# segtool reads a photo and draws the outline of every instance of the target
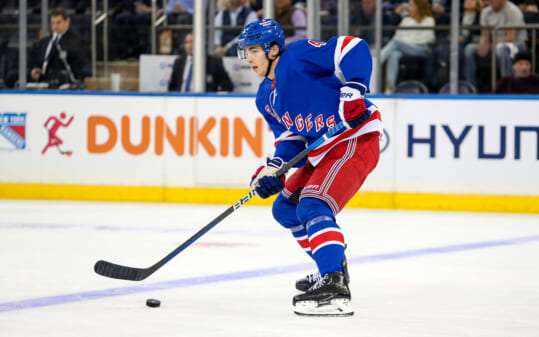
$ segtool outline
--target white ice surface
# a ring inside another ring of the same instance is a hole
[[[146,280],[137,282],[108,279],[93,273],[93,264],[100,259],[136,267],[149,266],[165,256],[227,208],[225,204],[216,206],[146,203],[116,203],[0,200],[0,337],[81,337],[218,336],[251,337],[408,336],[412,337],[453,336],[539,336],[539,215],[345,209],[337,218],[346,238],[355,316],[347,318],[312,318],[295,316],[292,310],[295,280],[313,270],[314,265],[299,248],[288,232],[274,222],[269,207],[243,206]],[[144,305],[147,298],[158,298],[162,304],[160,308],[149,308]]]

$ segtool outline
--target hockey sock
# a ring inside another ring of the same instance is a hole
[[[321,275],[336,271],[343,271],[341,263],[344,257],[344,238],[338,225],[330,218],[326,216],[321,216],[310,220],[307,224],[308,228],[309,244],[313,253],[313,257],[316,262]]]
[[[307,230],[308,239],[313,258],[317,264],[320,274],[323,275],[335,271],[342,271],[342,261],[344,257],[344,237],[339,227],[335,221],[334,216],[330,208],[324,201],[313,198],[304,198],[299,202],[297,213],[301,222]]]
[[[291,201],[280,193],[273,204],[272,212],[275,219],[278,222],[284,227],[290,231],[295,239],[304,251],[312,258],[311,248],[310,248],[307,231],[304,225],[301,224],[296,214],[297,204]]]
[[[303,250],[312,258],[313,258],[308,237],[308,233],[303,225],[299,225],[295,227],[290,229],[294,237]]]

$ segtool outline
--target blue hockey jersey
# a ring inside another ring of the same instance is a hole
[[[272,81],[266,78],[260,84],[256,99],[256,105],[274,133],[276,148],[275,155],[287,161],[304,149],[306,145],[320,137],[344,119],[339,109],[340,88],[343,84],[338,76],[350,81],[361,83],[368,93],[372,67],[372,58],[367,43],[359,38],[341,36],[332,38],[327,42],[309,40],[305,39],[290,44],[287,50],[281,55],[275,70],[275,79]],[[365,99],[366,107],[371,111],[371,117],[356,129],[349,129],[327,140],[320,146],[309,154],[309,161],[315,166],[334,145],[342,141],[372,132],[382,132],[381,116],[373,102]]]

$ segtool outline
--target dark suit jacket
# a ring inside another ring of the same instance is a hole
[[[68,29],[57,43],[60,47],[61,50],[66,51],[66,59],[75,78],[81,80],[83,65],[83,46],[79,37],[74,33]],[[42,68],[48,44],[52,38],[52,35],[40,39],[32,48],[29,59],[30,70],[34,68]],[[47,80],[59,73],[67,70],[60,56],[58,49],[53,47],[50,52],[46,72],[40,80]]]
[[[206,92],[229,91],[229,92],[233,91],[233,85],[224,67],[221,59],[215,56],[208,55],[206,59]],[[171,76],[168,87],[169,91],[180,91],[182,86],[184,69],[187,56],[186,54],[182,54],[175,60]]]

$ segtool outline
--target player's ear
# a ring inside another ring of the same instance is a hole
[[[275,59],[279,53],[279,46],[276,44],[275,44],[271,46],[269,54],[271,59]]]

